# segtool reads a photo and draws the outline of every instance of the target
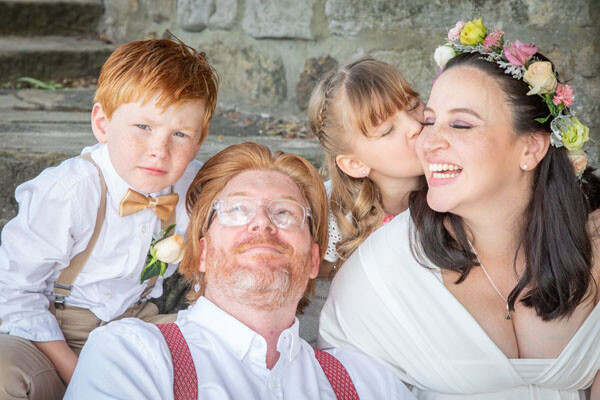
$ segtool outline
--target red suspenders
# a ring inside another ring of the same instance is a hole
[[[174,323],[168,324],[158,324],[157,326],[164,336],[172,356],[174,375],[174,383],[173,387],[175,400],[198,400],[198,382],[195,368],[189,348],[178,326]],[[320,350],[315,350],[315,355],[330,383],[338,399],[343,400],[359,400],[358,395],[350,377],[343,365],[334,357],[330,354]]]

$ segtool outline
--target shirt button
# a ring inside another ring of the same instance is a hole
[[[112,298],[112,296],[110,292],[107,292],[105,295],[106,299],[111,300]]]
[[[147,229],[147,225],[145,224],[144,223],[141,227],[141,233],[144,234],[146,233]]]

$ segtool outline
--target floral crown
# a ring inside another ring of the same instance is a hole
[[[448,32],[447,43],[437,48],[434,54],[434,58],[438,66],[443,69],[448,61],[456,55],[464,53],[479,53],[483,55],[483,59],[497,64],[516,79],[523,80],[528,84],[530,89],[527,95],[539,95],[549,108],[549,115],[543,118],[537,118],[536,122],[543,123],[551,120],[551,144],[556,147],[566,147],[578,178],[582,175],[587,163],[587,158],[582,149],[583,145],[589,138],[589,128],[580,122],[571,109],[574,103],[574,94],[571,86],[559,82],[550,62],[541,60],[533,56],[539,51],[534,44],[521,43],[518,39],[512,43],[504,40],[504,31],[500,30],[488,31],[480,18],[466,23],[462,21],[457,22],[455,27]]]

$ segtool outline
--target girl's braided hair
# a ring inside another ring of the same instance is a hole
[[[355,178],[347,175],[337,166],[336,159],[337,155],[352,154],[351,146],[353,135],[360,134],[367,136],[372,129],[400,110],[406,109],[418,94],[411,88],[401,74],[389,64],[369,58],[364,58],[348,64],[324,76],[313,92],[309,103],[308,112],[309,125],[312,132],[318,138],[325,153],[327,174],[331,180],[330,205],[343,237],[337,246],[340,262],[346,259],[363,240],[383,221],[384,213],[380,191],[376,184],[367,177]]]

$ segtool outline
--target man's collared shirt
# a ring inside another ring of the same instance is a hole
[[[188,344],[196,369],[200,399],[336,399],[335,395],[309,344],[299,337],[298,319],[279,336],[277,347],[281,357],[270,371],[266,366],[267,343],[264,338],[204,297],[200,297],[188,310],[180,311],[176,322]],[[154,325],[135,319],[125,319],[94,330],[83,349],[75,372],[67,390],[65,399],[173,399],[173,370],[170,351],[159,329]],[[398,378],[381,364],[354,350],[334,349],[330,351],[347,369],[361,399],[414,399],[412,395]]]

